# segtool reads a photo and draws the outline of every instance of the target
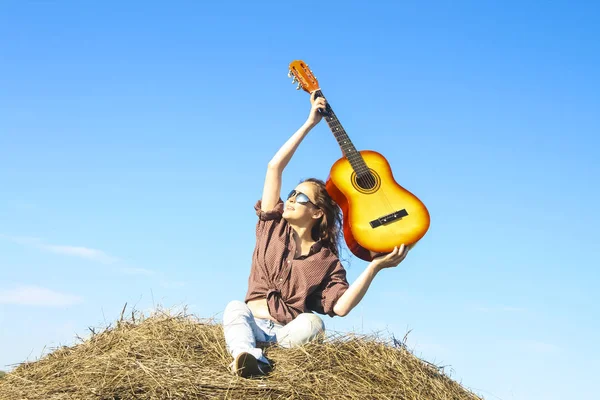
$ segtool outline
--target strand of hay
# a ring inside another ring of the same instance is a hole
[[[267,357],[274,361],[275,369],[268,378],[244,379],[230,375],[228,368],[231,358],[225,347],[222,326],[210,320],[201,320],[184,312],[174,315],[159,311],[147,318],[132,313],[131,319],[126,321],[122,318],[114,325],[97,334],[93,329],[91,337],[72,347],[60,347],[38,361],[21,364],[0,381],[0,400],[53,400],[94,399],[99,400],[164,399],[330,399],[477,400],[481,398],[468,391],[445,375],[438,367],[418,359],[402,346],[389,345],[374,337],[351,335],[335,335],[326,339],[323,343],[312,343],[296,349],[284,349],[273,346],[265,348]]]

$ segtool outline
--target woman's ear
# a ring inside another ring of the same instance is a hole
[[[324,212],[320,209],[319,209],[314,213],[312,218],[314,219],[318,219],[324,216]]]

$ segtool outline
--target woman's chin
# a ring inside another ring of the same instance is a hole
[[[305,216],[301,215],[299,216],[293,211],[289,212],[285,212],[282,214],[282,218],[286,220],[287,222],[292,224],[296,226],[307,226],[309,225],[311,220]]]
[[[289,222],[297,222],[298,220],[297,216],[293,210],[284,210],[284,212],[282,214],[282,218]]]

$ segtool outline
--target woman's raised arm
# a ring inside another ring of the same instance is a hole
[[[289,162],[301,142],[311,129],[319,123],[322,117],[317,109],[324,109],[326,105],[326,100],[322,97],[315,99],[315,91],[311,95],[311,108],[310,113],[306,121],[286,142],[278,151],[268,164],[262,197],[261,208],[264,211],[270,211],[275,207],[280,196],[283,171]]]

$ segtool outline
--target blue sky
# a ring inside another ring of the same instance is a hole
[[[38,357],[53,346],[73,343],[75,335],[85,336],[88,327],[105,325],[117,319],[124,304],[146,312],[156,305],[187,309],[200,317],[219,317],[227,302],[245,295],[256,218],[252,207],[261,193],[266,164],[275,151],[304,122],[309,110],[308,94],[295,91],[286,75],[289,62],[302,58],[313,68],[325,94],[358,149],[378,150],[390,161],[397,181],[417,195],[428,207],[432,219],[430,231],[397,269],[382,271],[359,306],[347,318],[324,318],[328,329],[402,336],[410,329],[408,343],[417,355],[446,367],[451,376],[488,399],[521,400],[591,399],[596,366],[600,360],[599,330],[599,179],[600,39],[597,24],[598,6],[560,2],[436,2],[425,4],[418,2],[180,2],[168,6],[158,2],[107,2],[94,6],[80,2],[12,2],[0,7],[0,368]],[[284,174],[284,193],[306,176],[324,179],[341,152],[324,122],[308,135]],[[345,252],[349,281],[354,280],[367,264]]]

